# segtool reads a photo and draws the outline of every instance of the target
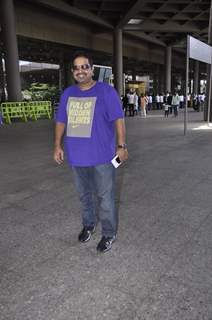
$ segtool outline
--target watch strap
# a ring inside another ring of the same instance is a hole
[[[128,146],[124,143],[125,144],[120,144],[116,146],[119,148],[121,148],[126,149],[127,147]]]

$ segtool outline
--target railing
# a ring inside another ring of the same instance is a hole
[[[6,102],[1,104],[1,116],[3,120],[3,122],[10,124],[12,119],[20,119],[23,121],[27,122],[29,119],[36,120],[43,117],[50,119],[52,118],[52,106],[50,101],[33,101],[29,102]]]

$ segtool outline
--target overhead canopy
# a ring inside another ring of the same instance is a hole
[[[207,43],[208,35],[209,16],[211,1],[209,0],[120,0],[41,0],[17,0],[18,3],[29,2],[41,7],[47,7],[50,11],[52,10],[83,20],[90,24],[98,25],[97,33],[103,30],[110,30],[116,26],[125,30],[129,35],[133,35],[151,42],[163,45],[180,45],[185,44],[186,39],[185,35],[189,34],[202,41]]]

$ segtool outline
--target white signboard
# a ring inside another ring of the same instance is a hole
[[[188,52],[189,58],[190,58],[206,63],[211,64],[211,60],[212,50],[211,46],[208,45],[203,42],[196,39],[190,36],[187,37]]]

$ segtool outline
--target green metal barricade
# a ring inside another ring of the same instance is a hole
[[[29,119],[37,120],[40,118],[44,117],[50,119],[52,118],[52,109],[51,102],[49,101],[34,101],[30,102],[6,102],[1,104],[1,114],[4,122],[10,124],[12,119],[20,119],[26,122]]]
[[[2,103],[1,106],[1,112],[4,123],[5,122],[9,124],[11,124],[11,120],[14,119],[20,119],[26,122],[27,120],[27,116],[25,108],[26,107],[26,103],[24,102],[9,102],[5,103]]]

